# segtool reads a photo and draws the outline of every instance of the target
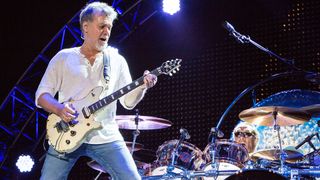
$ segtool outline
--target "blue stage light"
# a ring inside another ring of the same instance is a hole
[[[163,11],[171,15],[172,15],[179,11],[180,9],[180,0],[163,0]]]

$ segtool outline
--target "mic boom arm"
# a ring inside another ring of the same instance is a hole
[[[251,39],[248,35],[246,36],[243,35],[236,31],[235,29],[229,22],[225,21],[225,22],[223,25],[223,27],[229,31],[230,35],[234,36],[239,42],[244,43],[250,43],[252,44],[259,49],[269,54],[270,56],[275,57],[283,62],[295,70],[301,71],[301,69],[300,69],[295,66],[294,65],[294,60],[290,60],[283,58],[266,48],[262,46],[256,42]]]

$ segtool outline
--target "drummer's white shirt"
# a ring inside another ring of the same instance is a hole
[[[126,60],[120,55],[116,49],[109,47],[104,50],[104,53],[110,53],[110,79],[107,87],[107,85],[103,76],[103,54],[101,53],[97,55],[96,59],[92,66],[80,51],[80,47],[74,47],[76,48],[63,49],[54,56],[50,62],[36,92],[35,102],[39,108],[37,101],[40,95],[44,93],[49,93],[54,97],[57,92],[59,93],[58,101],[63,102],[67,101],[71,98],[75,100],[82,99],[95,87],[100,86],[107,90],[102,92],[100,99],[112,93],[128,84],[132,81]],[[99,144],[111,142],[118,140],[123,140],[123,138],[119,131],[119,129],[115,119],[117,105],[117,101],[115,101],[93,115],[95,115],[95,120],[102,123],[103,129],[99,130],[95,130],[87,136],[84,142],[91,144]],[[120,102],[126,109],[123,96],[120,100]]]

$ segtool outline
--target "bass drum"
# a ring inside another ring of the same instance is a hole
[[[217,165],[218,169],[216,170],[221,171],[231,171],[227,174],[234,173],[235,173],[240,170],[244,167],[245,163],[248,159],[248,153],[245,147],[242,145],[230,140],[224,139],[220,140],[218,140],[215,145],[216,149],[215,158]],[[211,163],[212,162],[212,158],[210,152],[210,147],[213,145],[209,144],[208,144],[204,151],[206,165],[201,169],[205,171],[213,170]],[[217,177],[205,177],[202,179],[209,180],[214,179],[221,180],[225,179],[229,175],[220,175]]]
[[[192,144],[184,141],[182,141],[182,142],[179,149],[178,150],[178,154],[175,158],[175,167],[173,171],[173,172],[178,173],[182,172],[185,170],[199,170],[200,166],[203,162],[202,157],[202,151],[198,148]],[[154,176],[159,175],[163,175],[167,173],[167,167],[171,164],[172,156],[172,155],[174,148],[178,142],[178,140],[171,140],[164,142],[158,149],[156,153],[157,155],[157,160],[153,163],[152,168],[151,175]]]
[[[261,179],[278,180],[286,180],[288,179],[278,173],[271,170],[263,169],[253,169],[251,170],[245,170],[241,172],[237,173],[226,178],[226,180],[254,180]]]

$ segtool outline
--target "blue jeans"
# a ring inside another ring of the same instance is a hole
[[[59,153],[50,146],[48,151],[46,157],[41,173],[41,180],[62,180],[67,179],[69,172],[80,156],[87,156],[91,158],[97,162],[104,167],[114,180],[132,180],[141,179],[139,174],[135,163],[124,141],[116,141],[111,143],[101,144],[82,144],[79,148],[74,151],[70,153],[64,154]]]

